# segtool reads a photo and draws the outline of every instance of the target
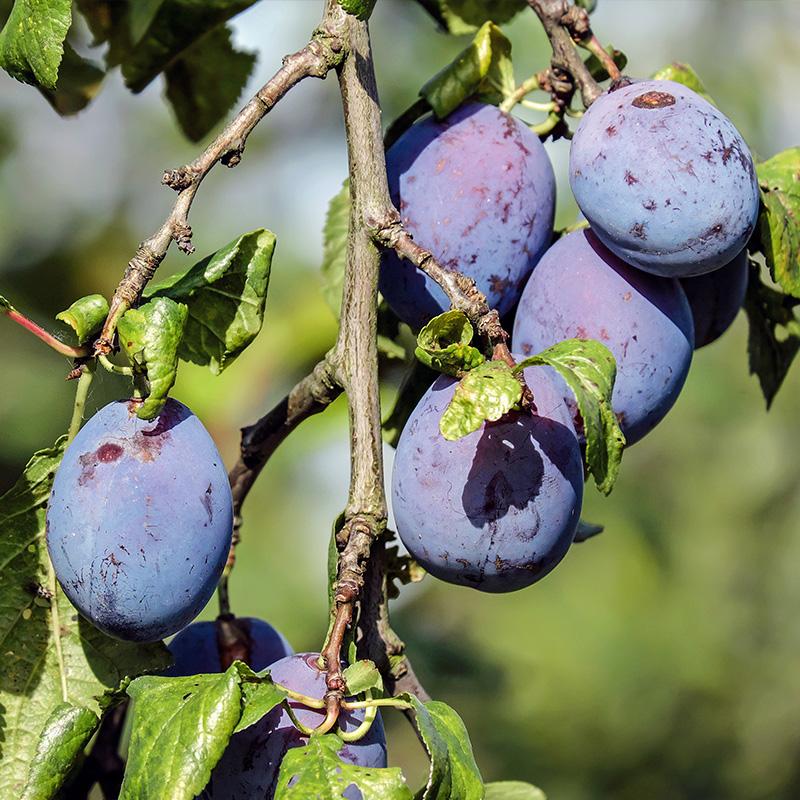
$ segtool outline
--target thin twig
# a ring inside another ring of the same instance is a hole
[[[118,320],[140,297],[143,290],[164,258],[173,240],[186,253],[193,252],[188,214],[199,187],[205,177],[219,161],[230,168],[239,164],[248,137],[254,128],[289,90],[306,78],[325,78],[328,72],[340,63],[344,55],[341,34],[342,17],[328,7],[321,23],[306,46],[297,52],[284,58],[282,67],[255,95],[198,158],[181,168],[166,171],[161,182],[179,192],[173,208],[159,229],[139,246],[113,296],[109,312],[100,336],[95,344],[95,352],[110,353],[113,347],[113,338]]]

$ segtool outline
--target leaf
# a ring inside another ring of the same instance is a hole
[[[165,668],[171,662],[168,652],[162,644],[145,645],[122,642],[108,637],[80,618],[59,588],[55,588],[54,602],[45,542],[45,506],[51,490],[52,480],[66,444],[65,436],[52,447],[34,454],[16,485],[0,498],[0,636],[3,656],[0,669],[0,798],[20,798],[39,744],[40,736],[54,708],[63,702],[99,713],[103,710],[98,698],[106,689],[118,686],[125,677]]]
[[[322,293],[338,320],[340,314],[346,259],[349,222],[350,197],[349,190],[349,180],[345,180],[341,189],[329,202],[323,234],[323,257],[321,269],[323,281]]]
[[[76,707],[68,703],[63,703],[56,707],[46,723],[41,735],[21,800],[49,800],[56,795],[63,785],[92,736],[99,726],[100,720],[95,712],[85,707]]]
[[[493,22],[486,22],[476,34],[471,44],[467,47],[448,65],[421,87],[420,94],[429,104],[438,118],[443,118],[457,108],[468,98],[479,93],[494,101],[498,101],[512,93],[515,87],[511,54],[511,42]]]
[[[69,44],[65,43],[63,56],[55,89],[39,88],[43,95],[58,114],[65,116],[76,114],[87,106],[100,90],[105,73],[99,66],[77,54]]]
[[[516,405],[521,398],[521,385],[509,366],[501,361],[488,361],[467,373],[460,381],[451,400],[441,417],[439,428],[444,438],[453,441],[478,430],[485,421],[495,421],[499,419]]]
[[[435,317],[426,324],[418,334],[415,354],[418,360],[430,368],[457,377],[482,364],[486,360],[481,352],[470,345],[473,337],[473,328],[465,314],[455,310],[450,310]]]
[[[472,33],[489,20],[499,24],[507,22],[528,6],[526,0],[417,0],[449,33],[456,35]]]
[[[525,359],[516,366],[515,373],[531,365],[547,365],[553,367],[566,382],[575,395],[583,424],[586,443],[586,459],[589,472],[594,477],[598,490],[607,495],[611,491],[618,475],[625,439],[613,410],[611,400],[616,374],[616,362],[610,350],[597,340],[569,339],[552,346],[535,356]]]
[[[75,332],[79,343],[83,344],[90,336],[101,328],[107,316],[109,309],[108,301],[101,295],[95,294],[79,298],[67,309],[57,314],[55,318],[69,325]]]
[[[146,373],[149,386],[149,396],[139,405],[137,416],[142,419],[152,419],[160,412],[175,381],[178,363],[178,352],[189,312],[186,306],[165,297],[158,297],[138,308],[127,311],[119,321],[117,329],[121,348],[136,369]]]
[[[367,660],[358,660],[353,663],[343,671],[343,675],[349,695],[358,695],[372,689],[383,690],[383,682],[380,673],[373,661]]]
[[[377,0],[338,0],[340,6],[348,13],[363,21],[369,18],[375,6]]]
[[[282,800],[341,800],[344,791],[352,784],[360,790],[362,800],[412,800],[412,794],[405,782],[400,768],[367,768],[355,766],[342,761],[337,754],[345,743],[334,734],[320,736],[312,736],[304,747],[291,748],[284,756],[280,767],[274,799]]]
[[[530,784],[516,781],[503,781],[501,782],[493,782],[485,785],[485,800],[546,800],[546,796],[542,790]]]
[[[133,701],[133,715],[127,767],[119,800],[146,800],[164,796],[165,787],[169,787],[169,800],[192,800],[207,784],[212,770],[223,753],[241,715],[241,695],[238,667],[233,664],[226,672],[177,678],[149,677],[138,678],[129,685],[128,692]]]
[[[574,542],[581,543],[603,532],[605,527],[603,525],[591,523],[580,519],[578,525],[576,533],[574,537]]]
[[[709,102],[715,105],[714,101],[706,89],[700,78],[690,65],[677,62],[673,63],[661,69],[654,73],[653,78],[657,80],[669,80],[684,85],[701,96]]]
[[[605,81],[610,77],[605,67],[594,54],[590,54],[585,61],[586,66],[593,78],[597,81]],[[615,64],[619,70],[623,70],[627,64],[628,60],[626,54],[610,45],[605,48],[607,53],[611,56]]]
[[[256,673],[242,662],[234,662],[239,673],[243,708],[241,716],[234,730],[237,733],[253,725],[287,697],[286,693],[274,683],[266,670],[261,673]]]
[[[575,5],[586,10],[589,14],[593,13],[596,8],[597,4],[597,0],[575,0]]]
[[[228,26],[220,26],[209,32],[184,51],[180,57],[172,62],[165,71],[166,87],[166,96],[172,106],[182,131],[191,141],[198,141],[208,134],[225,116],[241,95],[256,61],[256,54],[236,50],[231,43],[232,32]]]
[[[128,4],[128,10],[130,34],[132,42],[135,44],[140,41],[155,18],[161,6],[164,4],[165,0],[136,0]]]
[[[800,147],[795,147],[783,151],[770,159],[757,165],[757,172],[762,202],[759,218],[758,229],[761,246],[772,277],[785,293],[800,298]]]
[[[164,0],[141,40],[126,52],[112,53],[112,59],[120,61],[126,85],[135,93],[142,91],[158,74],[165,70],[191,46],[207,33],[253,4],[255,0],[168,0]]]
[[[414,707],[415,722],[430,758],[430,770],[426,786],[419,796],[423,800],[482,800],[484,793],[483,781],[476,763],[467,731],[461,718],[451,707],[440,701],[429,701],[424,703],[414,696],[406,694],[400,696]]]
[[[16,0],[7,21],[0,34],[0,66],[17,80],[49,89],[55,89],[64,48],[64,42],[71,23],[71,0]]]
[[[146,294],[147,298],[166,298],[188,306],[188,319],[178,353],[182,359],[209,367],[214,374],[219,374],[252,342],[262,327],[269,279],[276,238],[270,231],[259,229],[242,235],[224,247],[200,261],[183,274],[178,274],[151,286]]]
[[[752,265],[744,305],[749,325],[748,348],[750,373],[757,376],[768,408],[770,407],[800,347],[800,324],[793,311],[795,301],[761,282],[758,268]]]

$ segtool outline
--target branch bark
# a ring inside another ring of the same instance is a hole
[[[108,316],[95,346],[95,352],[107,354],[113,349],[113,338],[119,318],[138,301],[145,287],[166,255],[171,243],[175,241],[179,249],[186,253],[195,251],[191,242],[192,232],[188,219],[191,205],[204,178],[218,162],[232,168],[239,163],[248,138],[254,128],[289,90],[308,77],[323,78],[341,63],[344,53],[342,34],[343,17],[328,4],[322,22],[307,45],[297,52],[284,58],[282,67],[255,95],[198,158],[185,166],[165,172],[161,181],[179,193],[170,213],[156,232],[141,244],[130,261],[112,299]]]
[[[553,53],[551,61],[549,82],[557,91],[558,99],[563,100],[566,93],[565,78],[571,78],[571,90],[579,89],[584,107],[588,107],[602,93],[602,89],[592,77],[575,46],[576,41],[590,40],[594,38],[588,23],[588,16],[585,11],[569,4],[566,0],[527,0],[528,4],[538,16],[549,39]],[[613,72],[608,73],[614,77],[614,72],[618,72],[612,62]]]

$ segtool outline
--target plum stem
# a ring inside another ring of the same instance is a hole
[[[131,377],[135,374],[132,368],[113,363],[103,352],[98,355],[98,360],[101,366],[107,371],[114,374]]]
[[[340,729],[337,734],[344,742],[353,742],[358,741],[368,734],[377,716],[378,712],[377,706],[366,706],[366,711],[363,722],[354,730],[348,733]],[[344,702],[342,705],[344,709]]]
[[[157,231],[141,244],[130,261],[112,299],[107,317],[95,347],[96,352],[111,353],[117,323],[126,310],[138,301],[144,288],[153,276],[174,240],[185,253],[193,252],[188,216],[192,203],[203,180],[218,162],[232,168],[240,162],[249,135],[256,126],[291,89],[306,78],[325,78],[328,72],[340,65],[344,56],[342,33],[345,16],[336,2],[328,2],[322,21],[307,44],[297,52],[284,58],[281,67],[256,93],[222,131],[195,160],[177,169],[166,170],[161,182],[179,193],[172,209]]]
[[[299,720],[288,702],[284,700],[283,705],[292,723],[299,732],[306,736],[310,736],[314,734],[315,730],[303,725]]]
[[[80,374],[77,385],[72,415],[68,432],[68,441],[71,442],[77,434],[81,426],[83,421],[88,394],[95,372],[95,365],[93,361],[89,361],[80,366]]]

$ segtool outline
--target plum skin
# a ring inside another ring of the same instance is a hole
[[[194,622],[177,634],[168,645],[174,660],[173,664],[165,674],[170,677],[180,677],[201,674],[214,674],[222,671],[217,639],[217,623],[212,621]],[[263,670],[276,661],[293,654],[293,650],[283,635],[268,623],[260,619],[247,617],[237,619],[237,623],[248,635],[250,656],[247,663],[255,671]]]
[[[439,421],[458,384],[450,377],[440,375],[412,412],[398,442],[392,477],[392,508],[398,534],[413,557],[433,575],[448,582],[491,592],[506,592],[524,588],[546,575],[564,556],[573,540],[582,504],[584,476],[580,450],[569,412],[549,367],[529,367],[524,374],[534,398],[536,412],[513,412],[456,441],[448,441],[439,432]]]
[[[753,159],[739,132],[721,112],[687,87],[670,81],[639,81],[604,93],[586,111],[576,131],[570,149],[570,182],[575,199],[600,240],[625,262],[645,271],[668,277],[686,277],[712,271],[730,262],[745,246],[755,226],[759,207],[759,194]]]
[[[267,800],[273,797],[281,761],[289,748],[305,746],[307,738],[298,731],[282,706],[277,706],[254,725],[232,737],[227,749],[214,769],[209,783],[201,796],[202,800],[250,800],[257,797]],[[319,653],[300,653],[279,660],[270,666],[270,674],[275,683],[316,699],[322,699],[326,691],[325,674],[317,668]],[[386,738],[379,712],[368,733],[357,742],[345,742],[338,755],[344,762],[365,767],[380,768],[387,766]],[[290,704],[299,721],[310,729],[316,727],[324,720],[325,712],[303,706],[291,699]],[[365,710],[358,710],[341,712],[338,725],[346,732],[354,731],[364,719]],[[358,800],[362,793],[353,787],[348,787],[342,796],[350,800]]]
[[[746,248],[725,267],[703,275],[679,279],[686,294],[693,315],[695,330],[695,350],[703,347],[718,339],[732,324],[744,302],[748,283],[748,258]]]
[[[559,239],[540,260],[523,292],[516,314],[512,337],[513,349],[526,356],[535,354],[560,341],[571,338],[597,339],[611,350],[617,362],[617,375],[612,398],[612,404],[629,445],[641,439],[664,417],[677,399],[690,367],[694,343],[693,319],[686,296],[678,281],[644,273],[624,263],[606,248],[590,230],[578,230]],[[575,414],[573,395],[562,381],[563,396]]]
[[[491,306],[503,314],[513,308],[523,283],[552,236],[555,201],[555,179],[552,166],[541,142],[523,123],[493,106],[469,101],[440,122],[430,116],[409,128],[387,152],[387,170],[391,197],[407,231],[447,269],[457,270],[474,279]],[[416,330],[450,306],[441,288],[409,262],[399,259],[392,251],[383,254],[379,289],[397,315]]]
[[[233,518],[231,492],[222,459],[214,443],[198,418],[182,403],[170,398],[158,416],[149,422],[137,418],[135,401],[114,401],[100,410],[85,424],[68,447],[54,480],[47,512],[47,545],[56,575],[66,595],[82,615],[107,634],[126,640],[147,642],[159,640],[185,627],[203,608],[212,595],[223,570],[230,547]]]

